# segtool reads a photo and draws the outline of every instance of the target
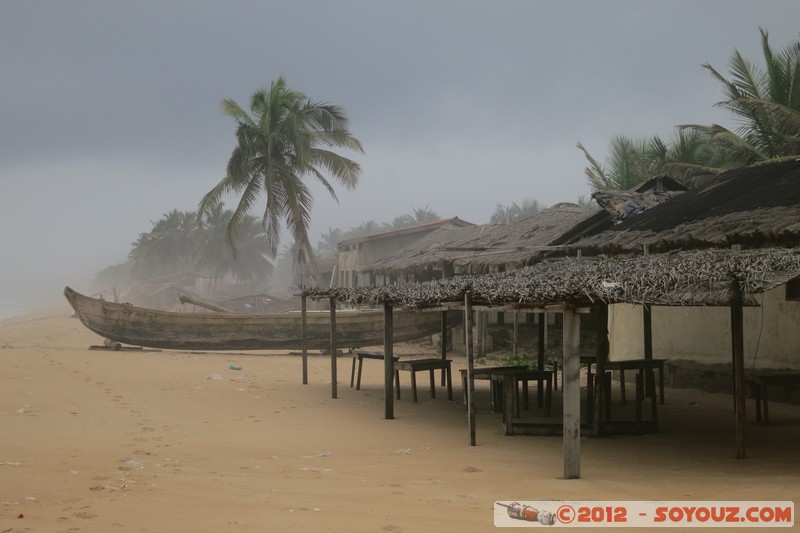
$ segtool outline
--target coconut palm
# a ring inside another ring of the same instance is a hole
[[[490,216],[490,224],[510,224],[517,221],[534,215],[541,211],[542,207],[537,200],[524,199],[521,205],[514,202],[509,206],[497,203],[495,212]]]
[[[770,159],[800,155],[800,41],[791,42],[783,51],[777,53],[771,48],[767,31],[760,28],[764,65],[759,66],[746,59],[736,50],[729,61],[730,79],[724,76],[708,63],[703,65],[722,85],[725,99],[717,104],[733,113],[740,125],[735,132],[718,125],[701,125],[691,124],[678,126],[682,129],[694,131],[704,136],[724,153],[729,167],[747,165]]]
[[[272,272],[272,265],[266,258],[269,252],[266,234],[256,218],[248,215],[244,218],[236,235],[238,253],[234,254],[227,238],[227,228],[234,211],[224,209],[223,203],[208,207],[201,221],[201,236],[196,251],[196,264],[201,271],[209,273],[214,284],[229,274],[239,284],[266,278]]]
[[[357,185],[361,167],[357,163],[334,152],[328,148],[345,148],[363,153],[361,143],[348,131],[348,119],[340,107],[325,103],[313,102],[302,93],[288,87],[283,77],[279,77],[269,88],[256,91],[251,97],[249,114],[231,99],[224,100],[221,105],[224,113],[235,120],[237,144],[229,158],[225,177],[200,201],[200,214],[204,213],[227,193],[237,193],[239,200],[227,228],[228,241],[233,243],[233,236],[243,225],[247,215],[263,193],[266,199],[262,220],[265,228],[270,254],[274,257],[278,248],[281,223],[285,224],[297,244],[294,264],[298,267],[308,262],[313,266],[313,251],[308,236],[313,196],[304,178],[310,176],[323,185],[333,198],[337,199],[334,187],[322,171],[327,171],[335,180],[350,190]]]

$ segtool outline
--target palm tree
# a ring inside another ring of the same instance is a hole
[[[338,249],[338,244],[343,238],[344,232],[339,228],[329,228],[327,233],[323,233],[320,240],[317,245],[317,250],[320,255],[331,254],[336,254]]]
[[[735,132],[718,125],[701,125],[691,124],[679,126],[682,130],[694,131],[705,137],[725,154],[728,167],[749,165],[764,160],[799,155],[800,151],[800,41],[791,42],[782,52],[776,53],[769,44],[768,32],[760,28],[764,65],[760,67],[744,58],[739,52],[735,51],[729,62],[731,79],[727,78],[709,64],[702,65],[722,84],[725,99],[717,104],[733,113],[741,125]]]
[[[510,207],[498,203],[494,212],[490,218],[490,224],[509,224],[537,214],[542,208],[538,201],[539,200],[524,199],[521,206],[513,201]]]
[[[354,161],[337,154],[327,148],[345,148],[364,153],[361,144],[348,130],[348,119],[340,107],[325,103],[313,102],[302,93],[288,87],[283,77],[279,77],[269,88],[256,91],[251,97],[249,114],[233,100],[225,99],[221,105],[224,113],[235,120],[237,144],[229,159],[225,176],[200,202],[200,215],[218,202],[224,194],[232,192],[239,195],[239,201],[227,228],[228,241],[233,243],[233,235],[241,229],[248,213],[262,194],[267,198],[262,218],[271,256],[277,253],[281,224],[284,223],[298,245],[294,259],[295,268],[309,262],[315,271],[313,250],[308,237],[313,196],[304,178],[310,175],[326,188],[333,198],[337,199],[333,186],[322,172],[326,169],[334,179],[350,190],[356,187],[360,173],[360,166]]]
[[[208,208],[201,221],[201,237],[195,252],[197,266],[204,272],[209,272],[213,285],[229,274],[240,284],[267,277],[271,273],[272,265],[267,259],[269,248],[264,230],[255,217],[248,215],[244,218],[236,235],[238,253],[234,254],[227,237],[227,228],[234,211],[224,209],[222,202]]]

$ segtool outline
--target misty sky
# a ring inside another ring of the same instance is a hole
[[[733,49],[761,64],[759,26],[769,30],[772,48],[779,50],[800,37],[800,3],[796,0],[649,1],[417,0],[388,1],[106,0],[0,0],[0,302],[29,296],[58,298],[65,284],[81,290],[99,269],[125,261],[132,242],[170,209],[194,210],[202,196],[221,178],[234,143],[234,122],[220,111],[220,100],[230,97],[246,107],[250,94],[281,76],[312,99],[341,105],[350,117],[352,133],[362,141],[366,155],[355,157],[364,168],[360,186],[353,193],[339,188],[339,205],[316,187],[311,243],[330,227],[348,229],[366,220],[385,222],[425,205],[440,214],[485,224],[497,205],[536,198],[545,205],[589,195],[583,154],[574,146],[581,141],[601,162],[613,135],[671,137],[677,124],[717,122],[735,128],[729,114],[713,105],[723,97],[719,85],[700,65],[709,63],[725,74]]]

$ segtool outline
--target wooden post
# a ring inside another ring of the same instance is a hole
[[[464,320],[466,336],[465,341],[467,360],[467,383],[468,417],[469,438],[471,446],[476,446],[475,411],[474,366],[474,362],[472,326],[472,317],[473,313],[471,296],[468,292],[465,296],[465,315]]]
[[[332,398],[336,400],[338,396],[337,385],[337,347],[336,316],[336,300],[332,296],[329,300],[330,304],[330,322],[331,326],[330,339],[331,367],[331,376]]]
[[[592,432],[595,436],[599,436],[602,431],[602,427],[601,423],[604,419],[605,409],[605,402],[610,402],[610,398],[605,396],[605,388],[604,384],[605,374],[605,366],[609,356],[608,321],[609,308],[607,304],[600,304],[597,306],[598,312],[597,348],[596,355],[594,393],[594,411],[592,421]]]
[[[518,329],[519,317],[519,313],[513,313],[513,323],[512,346],[512,355],[515,356],[517,355]],[[543,369],[538,369],[541,370]]]
[[[644,359],[653,360],[652,328],[652,306],[645,304],[643,306],[643,353]],[[646,371],[645,390],[645,397],[652,397],[655,393],[655,385],[654,372],[651,368]]]
[[[745,397],[743,331],[743,295],[736,279],[732,282],[733,296],[730,307],[732,342],[732,352],[735,390],[734,391],[734,399],[736,418],[736,459],[742,459],[746,458],[745,441],[745,430],[746,426],[745,409]]]
[[[394,387],[393,389],[394,381],[393,330],[393,309],[392,305],[388,303],[384,303],[384,382],[385,404],[385,419],[394,419],[393,409]]]
[[[580,407],[580,356],[579,352],[580,332],[580,317],[571,306],[565,306],[563,312],[563,374],[562,388],[563,400],[563,443],[564,475],[565,479],[576,479],[580,477],[580,424],[581,420]]]
[[[447,344],[447,310],[441,312],[441,356],[442,360],[446,360]],[[446,373],[445,369],[441,369],[441,386],[446,386]]]
[[[302,384],[308,384],[308,365],[307,342],[307,297],[304,293],[301,297],[301,340],[302,362]]]
[[[538,316],[537,354],[537,370],[543,371],[545,366],[545,349],[546,313],[542,312]],[[541,387],[537,387],[537,405],[542,405],[543,395]],[[557,382],[557,373],[554,371],[553,380],[554,380],[553,389],[558,391]]]

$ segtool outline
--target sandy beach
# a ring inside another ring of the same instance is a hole
[[[339,357],[338,399],[331,399],[330,357],[315,354],[309,361],[309,385],[301,385],[301,358],[287,354],[88,350],[103,341],[71,317],[67,303],[46,313],[15,319],[0,326],[0,531],[77,531],[198,532],[245,531],[469,532],[494,530],[494,501],[577,500],[797,500],[800,493],[800,406],[770,404],[771,425],[756,424],[752,400],[748,402],[748,459],[736,461],[732,396],[691,389],[666,389],[666,402],[660,409],[661,432],[655,434],[582,439],[581,480],[564,480],[561,437],[503,436],[499,414],[489,413],[487,390],[479,383],[478,447],[468,446],[467,420],[458,379],[454,379],[454,401],[448,401],[443,389],[431,400],[424,375],[420,377],[420,402],[412,403],[407,374],[401,377],[402,399],[395,402],[395,420],[384,420],[382,364],[366,360],[361,391],[349,387],[351,357]],[[402,345],[400,355],[427,355],[423,346]],[[453,354],[455,370],[466,366],[462,354]]]

